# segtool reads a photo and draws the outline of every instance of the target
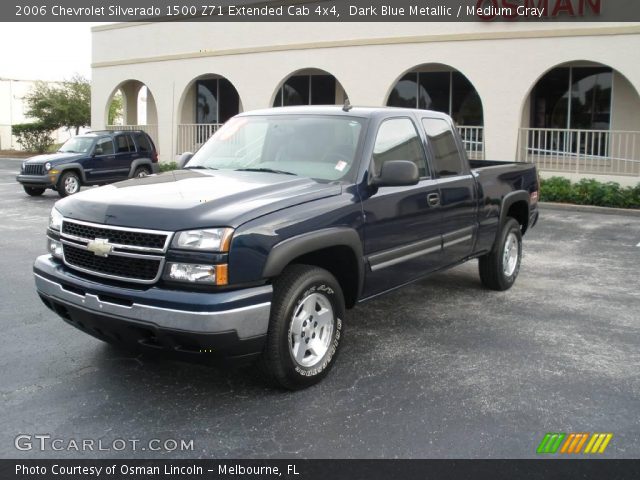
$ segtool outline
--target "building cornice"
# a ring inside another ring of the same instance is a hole
[[[213,50],[205,50],[166,55],[132,58],[92,63],[92,68],[100,68],[136,64],[161,62],[201,58],[274,52],[353,47],[410,44],[479,41],[517,39],[532,39],[595,36],[634,35],[640,34],[640,25],[632,26],[565,28],[561,29],[516,31],[458,33],[404,36],[363,38],[277,45],[271,45]],[[118,24],[124,27],[132,24]]]

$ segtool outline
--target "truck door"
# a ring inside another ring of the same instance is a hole
[[[477,232],[477,201],[478,195],[476,182],[470,171],[465,151],[453,131],[453,125],[448,121],[442,118],[435,118],[423,117],[421,121],[425,131],[431,156],[431,164],[437,179],[442,219],[443,250],[442,255],[443,266],[451,265],[469,256],[472,252],[474,242]]]
[[[438,182],[432,178],[428,170],[424,146],[413,119],[406,117],[384,119],[377,131],[372,156],[371,168],[375,176],[379,175],[383,163],[392,160],[408,160],[417,164],[421,179],[417,185],[398,187],[381,187],[371,192],[371,196],[363,200],[363,209],[365,217],[365,253],[370,271],[367,272],[364,292],[365,296],[371,296],[417,278],[437,268],[441,263],[441,219]]]

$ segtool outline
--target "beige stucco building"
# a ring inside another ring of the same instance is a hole
[[[154,135],[163,161],[173,160],[177,154],[197,148],[219,125],[236,112],[273,106],[307,103],[342,103],[347,96],[353,105],[396,105],[436,109],[451,114],[459,126],[471,155],[495,159],[535,160],[544,171],[581,176],[602,175],[629,184],[638,182],[640,171],[640,64],[637,60],[640,47],[640,23],[195,23],[129,23],[93,27],[92,128],[106,128],[109,101],[118,90],[125,96],[125,124],[135,125],[145,116],[144,128]],[[137,98],[142,86],[148,87],[146,114],[138,116]]]

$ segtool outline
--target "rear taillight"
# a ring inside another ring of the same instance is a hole
[[[153,153],[151,158],[152,162],[153,163],[157,163],[159,158],[158,155],[159,155],[157,151]]]

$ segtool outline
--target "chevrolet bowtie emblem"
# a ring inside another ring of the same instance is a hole
[[[109,253],[111,253],[113,246],[109,244],[108,239],[95,238],[94,240],[90,241],[87,245],[87,250],[93,252],[97,256],[104,257],[108,257]]]

